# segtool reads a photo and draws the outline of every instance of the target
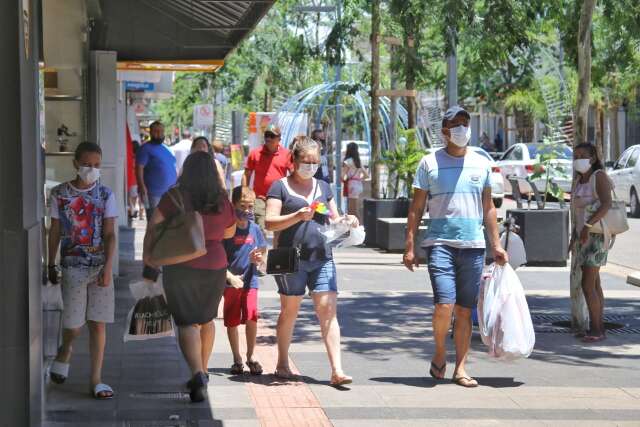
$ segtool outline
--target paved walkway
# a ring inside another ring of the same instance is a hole
[[[399,265],[399,254],[386,254],[370,249],[353,249],[337,252],[340,287],[339,318],[342,326],[344,366],[355,379],[353,386],[338,390],[328,386],[329,368],[310,300],[304,302],[291,349],[292,361],[302,375],[302,382],[281,382],[272,377],[229,376],[228,371],[232,358],[222,324],[217,321],[217,341],[208,369],[212,375],[208,401],[191,405],[183,385],[189,374],[173,338],[123,344],[124,319],[133,302],[127,284],[138,277],[141,268],[139,251],[133,251],[133,233],[122,233],[122,275],[117,282],[117,323],[109,328],[104,380],[116,388],[117,398],[101,403],[89,397],[87,334],[83,334],[76,346],[69,380],[62,386],[47,386],[46,426],[284,426],[423,426],[427,425],[584,426],[640,426],[640,370],[636,369],[640,358],[640,289],[625,284],[625,271],[613,267],[603,277],[609,319],[626,327],[618,333],[611,333],[605,342],[588,346],[573,338],[559,322],[568,319],[568,273],[567,269],[525,268],[519,271],[538,331],[536,349],[529,359],[508,363],[491,359],[476,334],[473,339],[469,371],[480,380],[481,387],[471,391],[446,382],[437,383],[428,378],[427,365],[434,346],[430,338],[431,294],[424,269],[412,274]],[[268,372],[272,372],[276,358],[274,325],[277,318],[279,302],[272,279],[266,277],[261,287],[260,303],[263,318],[260,324],[258,356]]]

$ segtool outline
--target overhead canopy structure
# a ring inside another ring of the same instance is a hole
[[[117,51],[119,69],[193,71],[212,71],[222,67],[225,58],[253,29],[276,0],[87,0],[91,21],[90,37],[91,49]]]

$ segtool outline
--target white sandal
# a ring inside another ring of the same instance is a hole
[[[57,384],[61,384],[64,383],[68,376],[70,364],[54,360],[51,365],[49,373],[50,373],[50,377],[53,382]]]
[[[93,387],[93,396],[95,399],[102,400],[112,399],[114,395],[114,392],[112,388],[108,385],[103,383],[100,383]],[[100,393],[110,393],[110,395],[106,396],[102,395],[101,397]]]

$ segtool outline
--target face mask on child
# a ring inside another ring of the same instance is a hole
[[[247,211],[239,209],[235,209],[236,216],[239,220],[244,221],[253,221],[255,217],[253,211]]]
[[[92,184],[96,182],[100,177],[100,169],[98,168],[88,167],[84,166],[80,166],[78,170],[78,175],[81,179],[83,181],[87,184]]]

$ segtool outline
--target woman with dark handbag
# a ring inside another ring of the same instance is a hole
[[[198,212],[202,218],[206,251],[205,255],[188,261],[163,267],[163,283],[169,309],[178,328],[178,338],[181,350],[192,372],[192,377],[188,384],[191,400],[197,402],[205,399],[208,380],[207,366],[213,347],[215,332],[213,320],[217,313],[219,304],[225,287],[227,260],[222,240],[234,236],[236,222],[234,210],[223,189],[211,155],[203,152],[197,152],[189,155],[185,161],[177,186],[169,190],[162,198],[150,221],[150,225],[145,236],[143,259],[145,264],[154,267],[152,253],[154,229],[160,224],[178,214],[181,210]],[[189,239],[193,237],[185,235],[183,239]]]
[[[336,315],[337,311],[337,276],[331,250],[321,232],[324,226],[334,222],[347,221],[354,227],[359,226],[356,216],[340,216],[329,184],[313,178],[320,164],[320,145],[306,136],[297,136],[292,151],[294,166],[293,174],[275,182],[268,191],[265,223],[268,230],[279,232],[278,247],[279,255],[288,248],[295,259],[288,273],[276,276],[281,304],[281,309],[277,326],[278,360],[275,375],[287,379],[294,378],[289,366],[288,352],[296,319],[303,296],[308,288],[313,300],[332,371],[330,385],[337,386],[352,383],[352,378],[346,375],[342,368],[340,350],[340,330]]]
[[[612,185],[598,157],[595,146],[584,142],[574,148],[574,163],[573,167],[575,174],[574,186],[571,196],[572,230],[569,250],[572,254],[572,264],[570,277],[572,294],[580,288],[584,294],[590,322],[590,330],[577,330],[576,337],[581,337],[583,342],[594,343],[605,339],[605,334],[603,313],[604,309],[604,297],[600,276],[600,268],[606,265],[610,244],[609,235],[596,233],[595,226],[603,223],[612,206]],[[573,313],[572,316],[576,321],[585,316],[581,313]],[[573,303],[572,310],[576,310],[577,304]],[[582,327],[577,329],[586,329],[587,325]]]

